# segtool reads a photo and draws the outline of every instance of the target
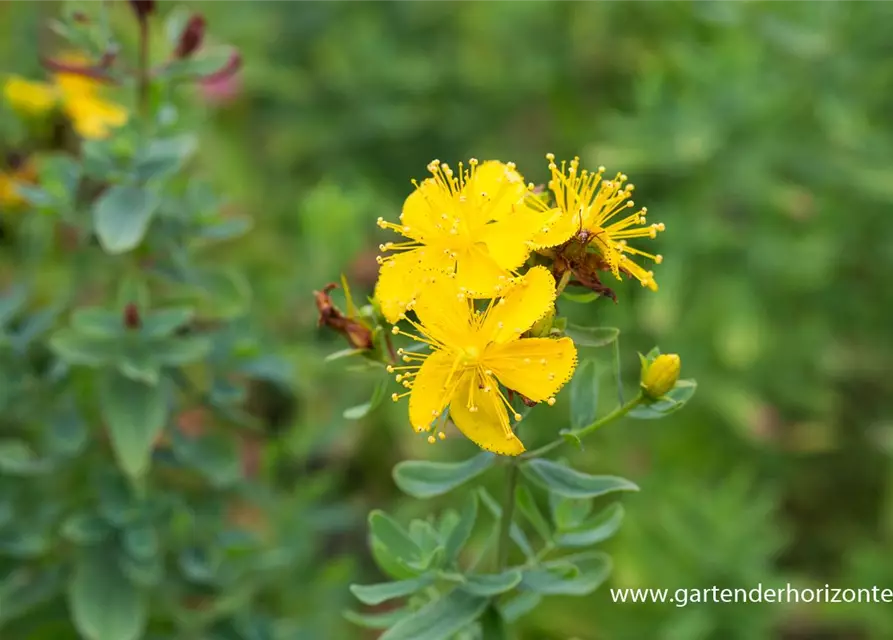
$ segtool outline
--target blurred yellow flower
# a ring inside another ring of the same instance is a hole
[[[100,96],[101,83],[94,79],[79,74],[60,72],[54,75],[54,81],[59,90],[64,111],[78,135],[86,139],[102,139],[107,137],[113,128],[121,126],[126,123],[128,116],[127,110],[115,103],[106,100]],[[72,66],[83,67],[88,66],[89,61],[78,53],[67,53],[59,59]]]
[[[18,76],[9,76],[4,84],[4,98],[11,107],[20,113],[38,116],[45,113],[53,108],[57,100],[57,91],[52,85],[46,83],[28,80]]]
[[[102,139],[108,136],[113,128],[121,126],[127,122],[128,111],[121,106],[105,99],[100,94],[101,83],[95,79],[69,72],[56,72],[52,84],[27,80],[16,76],[9,77],[4,86],[4,97],[13,108],[24,113],[39,115],[53,108],[57,103],[61,103],[62,109],[78,135],[86,139]],[[73,67],[89,67],[89,60],[76,52],[61,55],[57,60]]]
[[[549,222],[560,215],[559,211],[523,206],[533,185],[526,185],[513,164],[491,161],[480,163],[473,158],[466,169],[460,162],[458,171],[436,160],[427,166],[432,176],[415,185],[417,189],[405,200],[399,224],[378,220],[379,227],[393,230],[409,239],[405,242],[382,244],[380,250],[395,252],[378,260],[382,264],[375,295],[384,316],[392,323],[419,296],[423,283],[440,274],[454,274],[457,287],[471,297],[490,297],[498,294],[527,259],[534,245],[533,238],[549,228]]]
[[[430,346],[431,353],[399,352],[407,366],[389,367],[389,372],[399,372],[396,379],[411,390],[401,395],[393,394],[394,401],[408,394],[410,423],[417,432],[429,431],[447,406],[454,422],[464,435],[484,449],[503,455],[518,455],[526,449],[512,429],[509,414],[520,420],[499,385],[519,393],[536,402],[554,403],[553,395],[571,378],[577,362],[576,348],[570,338],[521,338],[522,334],[551,309],[556,295],[554,278],[545,267],[533,267],[523,276],[514,278],[506,284],[503,298],[492,298],[486,310],[477,312],[469,295],[459,291],[455,278],[436,278],[430,282],[413,307],[419,322],[408,320],[421,335],[403,334]],[[394,333],[404,333],[395,326]]]
[[[628,177],[620,172],[611,180],[602,179],[606,168],[600,166],[596,172],[580,170],[578,158],[556,165],[553,154],[547,154],[551,176],[549,187],[554,196],[556,204],[563,213],[560,221],[552,225],[549,231],[538,237],[538,241],[550,246],[549,234],[561,237],[570,237],[575,234],[590,246],[594,246],[603,258],[607,266],[619,280],[622,271],[639,280],[642,285],[656,291],[658,287],[651,271],[643,268],[627,256],[641,256],[652,260],[657,264],[662,263],[662,256],[648,253],[628,245],[628,239],[646,237],[653,238],[666,227],[663,223],[647,224],[645,208],[617,219],[618,214],[635,205],[630,199],[634,186],[627,183]],[[545,209],[547,205],[539,204],[539,209]],[[539,201],[531,200],[534,205]]]
[[[5,211],[18,208],[26,202],[24,198],[16,191],[16,183],[33,183],[36,177],[36,172],[32,163],[26,160],[21,166],[16,169],[6,172],[0,170],[0,210]]]

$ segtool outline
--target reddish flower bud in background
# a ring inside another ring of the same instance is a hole
[[[133,303],[128,303],[124,309],[123,316],[124,326],[128,329],[134,330],[141,327],[141,318],[137,306]]]
[[[204,17],[199,14],[194,14],[189,20],[180,36],[177,46],[174,52],[174,56],[179,59],[188,58],[199,49],[203,41],[206,23]]]
[[[219,105],[224,105],[234,100],[239,94],[241,90],[241,81],[238,73],[242,63],[241,55],[235,50],[225,65],[219,70],[199,80],[199,86],[205,101]]]
[[[130,4],[137,16],[140,20],[144,20],[155,11],[155,0],[129,0]]]

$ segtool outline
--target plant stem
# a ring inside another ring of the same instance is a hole
[[[500,529],[497,550],[497,571],[504,569],[507,563],[510,538],[510,531],[513,518],[515,501],[515,493],[519,472],[519,468],[516,457],[509,461],[507,469],[505,496],[500,523]]]
[[[581,439],[588,435],[592,432],[624,416],[637,406],[643,401],[644,397],[641,392],[628,402],[615,408],[613,411],[590,424],[578,430],[567,432],[567,435],[571,435]],[[566,442],[565,438],[561,437],[537,449],[527,452],[520,457],[523,459],[530,459],[539,457],[551,451]]]
[[[144,118],[147,118],[149,114],[149,28],[147,16],[140,16],[139,23],[139,55],[138,78],[137,77],[139,100],[139,107]]]

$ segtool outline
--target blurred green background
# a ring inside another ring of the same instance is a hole
[[[683,376],[698,379],[699,392],[685,410],[665,422],[629,421],[597,435],[576,462],[579,468],[623,475],[640,484],[643,492],[626,497],[627,522],[606,548],[616,559],[610,587],[670,588],[784,586],[893,587],[893,285],[893,43],[893,4],[880,2],[719,3],[553,2],[273,2],[243,1],[186,4],[206,15],[213,39],[237,45],[245,67],[226,99],[196,92],[195,120],[202,128],[204,173],[212,177],[236,210],[255,219],[252,234],[219,253],[250,270],[256,316],[281,344],[297,371],[298,385],[291,397],[261,399],[274,432],[265,462],[291,478],[297,492],[309,476],[327,478],[338,522],[308,579],[326,581],[333,594],[331,617],[351,602],[346,582],[380,580],[366,550],[364,517],[371,507],[411,516],[430,508],[400,495],[389,476],[392,464],[409,457],[466,458],[473,448],[457,438],[431,448],[408,428],[405,405],[387,405],[360,421],[346,421],[341,411],[366,399],[374,383],[322,358],[342,346],[339,337],[318,331],[311,292],[346,273],[357,293],[369,294],[375,279],[378,216],[393,217],[430,159],[496,158],[515,161],[530,181],[546,180],[546,151],[628,173],[651,220],[668,226],[656,242],[666,260],[654,270],[661,290],[653,294],[633,283],[617,284],[619,304],[564,305],[562,311],[581,321],[619,326],[627,380],[636,380],[636,353],[654,346],[683,355]],[[551,599],[518,625],[524,638],[630,640],[763,639],[887,639],[893,636],[893,606],[882,604],[614,604],[604,587],[588,599]],[[40,77],[34,38],[52,3],[4,3],[0,8],[0,69]],[[535,412],[543,441],[567,419],[560,406]],[[608,408],[614,396],[606,376],[601,402]],[[368,637],[345,625],[333,637]]]

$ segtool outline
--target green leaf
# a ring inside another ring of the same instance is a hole
[[[589,552],[544,563],[541,567],[529,569],[524,571],[520,588],[542,595],[572,595],[577,596],[588,595],[597,589],[609,576],[612,566],[609,555],[600,552]]]
[[[460,588],[473,595],[485,597],[492,597],[506,592],[514,588],[521,582],[522,576],[520,571],[516,569],[511,569],[498,574],[473,574],[465,576],[465,581]]]
[[[153,386],[158,384],[160,369],[160,364],[156,356],[157,351],[156,346],[146,341],[142,335],[130,333],[121,338],[121,353],[116,363],[118,371],[131,380]]]
[[[421,548],[397,522],[380,510],[375,510],[370,513],[368,518],[371,536],[373,540],[384,546],[388,552],[411,567],[420,563],[423,556]]]
[[[370,401],[347,409],[343,413],[343,418],[350,420],[357,420],[363,418],[380,405],[387,392],[388,383],[388,379],[383,379],[377,384],[374,390]]]
[[[521,465],[522,472],[533,482],[561,496],[580,499],[595,497],[618,491],[639,491],[638,486],[623,478],[612,476],[595,476],[584,473],[545,459],[533,459]]]
[[[350,590],[362,603],[369,605],[377,605],[388,600],[407,596],[416,593],[434,582],[434,574],[425,574],[417,578],[395,582],[382,583],[371,585],[351,585]]]
[[[535,554],[523,530],[517,524],[513,522],[510,527],[510,537],[522,551],[528,559],[534,558]],[[491,513],[495,520],[499,521],[502,515],[502,510],[499,504],[483,487],[479,487],[478,490],[480,497],[485,506]]]
[[[657,401],[641,404],[627,414],[630,417],[637,419],[657,419],[665,417],[681,409],[693,396],[698,387],[694,379],[682,379],[677,381],[673,389]]]
[[[86,512],[71,514],[62,524],[60,532],[64,538],[78,545],[92,545],[104,541],[112,531],[111,527],[102,518],[95,514]]]
[[[252,219],[247,217],[237,217],[228,219],[208,221],[203,222],[201,226],[197,227],[194,232],[197,238],[203,241],[212,242],[219,242],[233,239],[243,235],[252,229],[253,223]]]
[[[360,627],[371,629],[387,629],[409,615],[409,612],[405,609],[399,609],[391,611],[386,611],[381,613],[365,614],[347,610],[342,613],[346,620]]]
[[[426,498],[442,495],[481,474],[493,464],[495,457],[492,453],[482,452],[462,463],[449,463],[425,461],[404,461],[397,464],[393,470],[393,477],[396,484],[404,493],[417,498]]]
[[[593,504],[591,499],[575,499],[563,497],[555,493],[549,493],[549,499],[553,520],[558,530],[566,530],[575,528],[581,525],[584,521],[592,512]]]
[[[0,441],[0,470],[5,474],[20,476],[28,476],[39,475],[49,472],[52,468],[52,464],[47,460],[43,460],[38,457],[28,444],[20,440],[10,440]]]
[[[74,311],[71,316],[71,326],[77,333],[94,338],[110,338],[122,334],[124,330],[123,317],[120,313],[97,307],[83,307]]]
[[[0,327],[4,327],[11,320],[15,317],[24,306],[28,298],[28,289],[26,285],[22,284],[16,284],[6,291],[0,299]]]
[[[159,542],[158,535],[155,529],[151,524],[144,522],[134,523],[127,527],[123,534],[122,541],[127,554],[136,559],[143,560],[147,560],[155,557],[159,551]]]
[[[148,469],[154,443],[164,426],[167,418],[166,384],[150,385],[133,380],[114,371],[106,371],[100,380],[99,389],[100,410],[107,425],[112,446],[121,469],[132,478],[141,477]]]
[[[176,330],[190,322],[194,317],[194,309],[187,307],[176,307],[172,308],[154,311],[147,313],[140,331],[148,338],[162,338],[167,337],[174,333]]]
[[[70,204],[74,201],[81,175],[81,164],[69,155],[57,154],[50,156],[46,156],[41,159],[39,170],[39,183],[52,197],[57,203]]]
[[[448,563],[453,563],[456,559],[470,537],[477,519],[478,507],[477,493],[471,491],[464,501],[460,517],[455,526],[451,529],[444,542],[444,546],[445,558]]]
[[[210,351],[211,345],[210,341],[204,337],[185,337],[181,338],[172,338],[153,344],[152,349],[152,355],[156,362],[162,365],[175,367],[193,363],[206,357]]]
[[[138,640],[142,635],[147,619],[147,608],[144,598],[123,575],[108,551],[97,550],[83,555],[77,563],[68,588],[68,600],[72,618],[77,629],[87,640]]]
[[[613,536],[621,526],[624,516],[624,509],[620,503],[610,505],[584,524],[569,530],[558,532],[555,537],[555,541],[558,546],[567,548],[574,547],[587,547],[601,542]]]
[[[62,588],[62,570],[58,567],[49,567],[36,569],[32,567],[21,567],[6,575],[0,585],[0,629],[7,622],[26,614],[36,607],[55,597]]]
[[[117,355],[118,347],[115,343],[104,339],[82,334],[71,329],[61,329],[52,336],[49,343],[51,350],[61,359],[69,365],[81,365],[95,367],[104,365]]]
[[[210,434],[195,438],[190,438],[176,433],[172,440],[174,453],[177,458],[184,463],[194,468],[204,475],[213,486],[220,488],[230,486],[242,479],[242,469],[241,460],[235,439],[223,434]]]
[[[500,606],[499,610],[504,620],[508,623],[513,623],[537,607],[542,600],[542,596],[532,591],[519,592],[518,594]]]
[[[488,605],[488,599],[472,595],[457,589],[428,604],[400,621],[380,636],[379,640],[446,640],[479,618]]]
[[[71,457],[79,455],[87,445],[88,435],[86,424],[75,407],[72,400],[68,397],[63,399],[57,406],[56,410],[48,422],[48,427],[45,433],[45,447],[50,456]]]
[[[346,348],[332,353],[328,355],[324,358],[324,362],[329,362],[343,358],[363,354],[365,350],[359,349]]]
[[[195,285],[204,299],[201,307],[201,315],[209,319],[228,319],[242,315],[249,307],[251,299],[251,287],[244,275],[240,272],[230,268],[205,268],[192,275]]]
[[[561,295],[562,298],[575,303],[588,303],[600,297],[598,293],[591,291],[580,293],[571,293],[565,290]]]
[[[604,347],[612,344],[618,337],[620,333],[619,329],[612,327],[585,327],[569,324],[565,331],[566,335],[572,338],[575,343],[578,347]]]
[[[534,528],[540,537],[545,541],[549,541],[552,537],[551,528],[537,505],[534,497],[529,488],[525,485],[519,484],[516,489],[515,496],[516,503],[521,513],[530,523]]]
[[[94,204],[93,215],[94,227],[101,245],[106,252],[112,254],[120,254],[131,250],[139,245],[147,231],[153,215],[160,204],[160,198],[155,194],[139,187],[115,185],[109,188]]]
[[[597,411],[600,385],[600,377],[597,363],[591,359],[586,359],[578,366],[570,384],[570,399],[571,429],[576,430],[589,425],[595,420]]]
[[[134,171],[137,180],[141,182],[160,177],[166,177],[177,173],[194,153],[197,148],[197,138],[191,134],[184,134],[176,137],[152,140],[148,145],[138,153],[134,161]]]

